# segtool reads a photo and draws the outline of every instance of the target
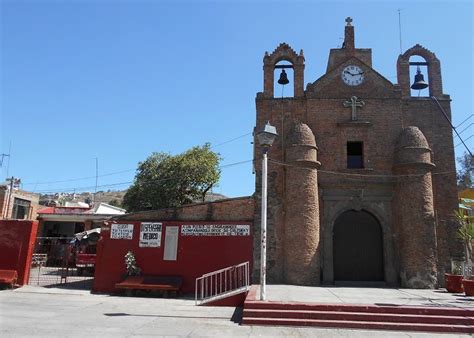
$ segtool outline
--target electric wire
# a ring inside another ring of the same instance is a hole
[[[474,114],[472,114],[464,120],[458,125],[455,127],[458,128],[472,117],[474,116]]]
[[[386,178],[388,179],[393,178],[398,179],[396,178],[411,177],[421,177],[426,174],[407,174],[403,175],[385,174],[369,174],[349,173],[337,171],[332,171],[317,169],[317,173],[322,173],[334,175],[337,175],[362,178]],[[297,165],[283,162],[275,160],[269,158],[268,161],[279,165],[297,168],[302,169],[310,169],[312,168],[304,167]],[[455,174],[457,171],[446,171],[442,172],[432,172],[431,175],[442,175]]]
[[[470,124],[461,131],[458,133],[461,134],[473,125],[474,125],[474,123],[472,123]]]
[[[225,141],[210,147],[212,149],[223,145],[237,140],[252,134],[252,132],[250,132],[245,134],[244,134],[234,138],[227,141]]]
[[[406,177],[421,177],[426,174],[412,174],[404,175],[382,174],[371,174],[349,173],[345,172],[324,170],[318,169],[319,173],[344,176],[350,178],[377,178],[396,179]],[[89,189],[94,188],[94,186],[87,186],[85,187],[64,188],[40,191],[37,192],[47,192],[56,193]],[[179,177],[175,176],[173,177],[143,181],[140,185],[154,184],[176,179]],[[268,161],[275,164],[289,167],[293,167],[301,169],[307,169],[307,168],[296,165],[290,163],[286,163],[269,158]],[[254,162],[253,158],[252,160],[246,160],[228,164],[218,167],[221,169],[239,165],[247,163]],[[127,182],[122,182],[100,185],[98,186],[99,188],[125,185],[134,183],[134,181],[125,181]],[[442,172],[433,172],[432,175],[442,175],[455,174],[457,171],[446,171]]]
[[[96,186],[86,186],[82,187],[60,188],[56,189],[40,190],[36,192],[46,194],[47,192],[52,193],[58,193],[72,191],[81,191],[94,188]],[[154,184],[163,182],[171,180],[175,180],[179,178],[179,176],[172,177],[159,179],[148,180],[140,183],[143,184],[149,184],[153,183]],[[97,188],[102,188],[116,186],[131,184],[135,182],[134,180],[132,181],[120,182],[108,184],[98,185]],[[246,160],[219,166],[219,169],[223,169],[251,162],[254,160]]]
[[[461,142],[464,146],[471,157],[473,157],[473,155],[469,148],[467,146],[464,141],[461,137],[457,130],[454,126],[446,113],[442,107],[438,100],[435,96],[431,96],[431,98],[437,105],[439,109],[442,113],[447,121],[451,127],[455,132],[458,137],[461,141]]]
[[[469,136],[469,137],[464,140],[467,141],[473,137],[474,135],[473,135]],[[459,142],[456,146],[455,144],[455,148],[458,147],[458,146],[463,144],[462,141],[460,144]]]
[[[78,181],[91,179],[95,179],[97,177],[103,177],[115,175],[138,170],[135,168],[131,169],[129,169],[98,175],[83,177],[69,179],[53,181],[37,182],[32,182],[22,183],[22,185],[40,185],[49,184],[62,183]],[[249,132],[226,141],[217,144],[213,146],[211,146],[211,149],[224,145],[245,137],[252,134],[252,132]]]
[[[54,181],[38,182],[21,183],[24,185],[34,185],[32,184],[39,185],[48,184],[61,183],[77,181],[91,179],[95,179],[96,177],[97,176],[90,176],[86,177],[76,178],[70,179]],[[125,170],[99,175],[97,177],[103,177],[115,175],[132,171],[134,171],[137,169],[128,169],[126,170]]]

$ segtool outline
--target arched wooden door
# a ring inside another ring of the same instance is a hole
[[[377,219],[371,214],[365,211],[358,211],[350,210],[340,215],[336,220],[334,225],[333,234],[334,281],[384,281],[383,237],[381,227]]]

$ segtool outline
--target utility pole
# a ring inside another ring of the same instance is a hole
[[[97,189],[98,181],[98,157],[95,158],[96,162],[96,173],[95,186],[95,190],[93,200],[93,204],[95,204],[96,200]]]
[[[10,153],[6,154],[7,153],[2,153],[3,154],[0,154],[1,158],[0,156],[0,170],[3,166],[3,163],[5,159],[5,157],[10,157]],[[10,159],[8,159],[8,164],[6,177],[8,178],[8,171],[10,170],[8,170]]]
[[[9,212],[11,199],[12,195],[12,192],[14,185],[20,186],[19,185],[21,181],[20,179],[14,178],[12,175],[12,177],[7,179],[7,181],[10,181],[8,198],[7,202],[7,206],[3,216],[4,219],[10,218],[12,217],[7,217]]]
[[[9,154],[1,153],[3,154],[0,154],[1,155],[0,164],[0,169],[3,165],[3,162],[5,157],[9,157],[11,155]]]
[[[5,157],[8,157],[8,163],[6,172],[6,176],[4,177],[8,178],[9,174],[10,159],[11,149],[11,141],[10,141],[8,154],[4,153],[0,154],[1,158],[0,159],[0,169],[2,168]]]

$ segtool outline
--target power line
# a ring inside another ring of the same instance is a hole
[[[467,151],[470,155],[471,157],[473,156],[472,153],[463,140],[452,123],[448,117],[446,113],[439,102],[435,96],[431,96],[431,98],[437,105],[439,109],[442,113],[450,125],[452,129],[453,129],[460,140],[465,147]]]
[[[464,140],[467,141],[473,137],[474,135],[473,135],[469,136],[469,137]],[[459,143],[456,145],[455,144],[455,148],[464,143],[461,143],[463,142]]]
[[[383,174],[368,174],[348,173],[336,171],[331,171],[318,169],[317,172],[322,173],[336,175],[363,178],[383,178],[394,179],[404,177],[421,177],[426,174],[409,174],[405,175]],[[308,167],[304,167],[290,163],[286,163],[272,159],[268,159],[268,161],[279,165],[298,168],[303,169],[308,169]],[[457,171],[446,171],[442,172],[433,172],[432,175],[440,175],[455,174]]]
[[[81,190],[92,189],[96,186],[86,186],[82,187],[61,188],[49,190],[41,190],[36,192],[43,193],[56,193],[72,191],[77,190]],[[147,184],[154,183],[154,184],[171,180],[175,180],[179,177],[177,176],[167,178],[150,180],[142,182],[142,184]],[[124,185],[131,184],[135,181],[125,181],[127,182],[122,182],[100,185],[98,185],[97,188],[101,188]],[[219,169],[222,169],[243,164],[253,162],[253,160],[243,160],[245,161],[236,162],[220,166],[219,165]]]
[[[464,120],[457,126],[455,127],[458,128],[468,120],[472,117],[474,116],[474,114],[472,114]]]
[[[242,138],[244,137],[252,134],[252,132],[247,133],[234,138],[227,141],[222,142],[213,146],[210,147],[213,148],[229,143]]]
[[[470,124],[461,131],[458,133],[461,134],[473,125],[474,125],[474,123],[472,123]]]
[[[115,175],[128,172],[135,171],[136,171],[136,167],[132,169],[128,169],[120,171],[99,175],[82,177],[62,180],[53,181],[35,182],[21,183],[25,186],[26,185],[42,185],[49,184],[62,183],[78,181],[92,179],[109,176]],[[217,144],[213,146],[210,147],[213,148],[232,142],[252,134],[252,132],[247,133],[223,142]],[[8,157],[9,155],[4,154]]]
[[[48,184],[61,183],[77,181],[90,179],[94,179],[97,176],[90,176],[86,177],[76,178],[63,180],[53,181],[37,182],[21,183],[24,185]],[[137,169],[128,169],[126,170],[119,171],[117,172],[113,172],[105,174],[99,175],[97,177],[100,177],[110,176],[119,174],[132,171],[134,171]]]

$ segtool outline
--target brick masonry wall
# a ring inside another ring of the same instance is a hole
[[[14,199],[17,198],[30,201],[31,203],[29,213],[25,219],[34,220],[37,218],[37,211],[44,207],[39,204],[39,194],[32,193],[20,190],[13,190],[11,195],[7,188],[1,189],[0,187],[0,209],[2,212],[2,217],[7,219],[11,219],[13,211],[14,203]],[[10,203],[7,201],[10,200]]]
[[[409,191],[425,202],[432,199],[436,226],[437,243],[428,245],[437,248],[437,262],[435,269],[442,286],[444,271],[448,268],[451,257],[462,255],[462,247],[456,237],[456,228],[452,221],[452,213],[457,204],[454,153],[451,128],[431,98],[403,96],[400,86],[393,84],[368,66],[368,61],[361,62],[357,57],[342,57],[340,53],[332,52],[339,59],[329,61],[328,72],[313,83],[307,85],[304,97],[277,99],[258,93],[256,99],[256,129],[260,129],[267,120],[277,128],[279,136],[269,152],[269,158],[277,161],[286,162],[286,156],[284,151],[288,126],[296,120],[307,124],[313,132],[318,146],[318,160],[322,163],[318,173],[319,202],[321,226],[321,233],[331,230],[334,219],[345,208],[360,207],[375,213],[387,233],[384,237],[385,276],[387,282],[396,283],[401,281],[400,271],[412,264],[417,265],[415,252],[402,261],[398,243],[404,238],[398,238],[395,229],[399,228],[397,217],[392,216],[392,208],[398,201],[392,197],[396,194],[397,179],[394,175],[394,153],[396,140],[403,128],[411,125],[419,127],[425,136],[432,151],[432,161],[436,166],[432,172],[432,191],[417,190]],[[290,195],[298,195],[288,191],[288,168],[271,162],[269,166],[268,225],[268,251],[267,255],[268,281],[277,283],[285,280],[283,262],[285,243],[283,233],[291,225],[284,221],[290,206],[284,202]],[[259,162],[261,150],[255,142],[256,166],[256,193],[254,253],[254,276],[258,276],[260,255],[259,244],[261,171]],[[362,141],[364,146],[364,169],[347,169],[347,141]],[[341,79],[341,71],[349,64],[358,65],[364,72],[365,80],[361,85],[354,87],[345,85]],[[355,95],[366,104],[357,110],[357,121],[351,121],[351,108],[342,104]],[[332,263],[331,250],[320,250],[325,265],[323,269],[328,276],[321,278],[331,283],[331,269],[326,266]],[[434,77],[430,79],[436,92],[441,88],[441,73],[435,69],[432,73]],[[437,97],[450,118],[450,101],[448,95],[442,95]],[[329,198],[324,201],[325,191],[345,191],[336,201]],[[320,249],[332,247],[332,236],[321,236]],[[418,240],[423,241],[422,230],[412,233]],[[427,187],[420,178],[421,186]],[[336,65],[339,60],[343,60],[342,64]]]
[[[457,229],[453,217],[453,213],[457,208],[457,194],[454,149],[451,127],[437,106],[435,102],[428,98],[408,98],[403,101],[402,106],[404,125],[414,125],[418,126],[425,136],[432,151],[432,161],[436,166],[432,173],[433,177],[433,188],[435,213],[437,226],[438,252],[438,265],[439,279],[444,279],[444,272],[450,272],[450,261],[452,257],[461,257],[463,252],[461,241],[456,236]],[[451,117],[449,96],[439,100],[449,118]]]
[[[122,216],[113,217],[113,220],[144,221],[162,220],[165,221],[192,221],[196,220],[207,221],[253,221],[254,211],[255,206],[253,197],[241,197],[239,198],[227,199],[210,202],[191,204],[173,208],[154,210],[126,214]]]

